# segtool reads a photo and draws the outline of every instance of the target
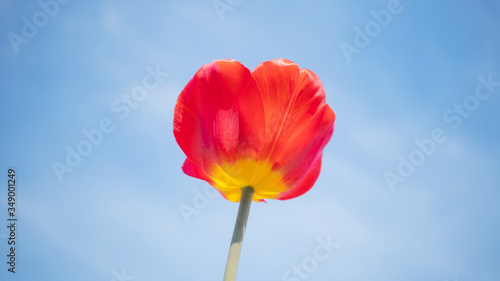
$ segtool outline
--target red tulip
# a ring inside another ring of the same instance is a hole
[[[261,63],[252,72],[236,60],[219,60],[203,65],[185,87],[178,98],[174,115],[174,134],[177,142],[187,157],[182,168],[187,175],[204,180],[214,187],[228,200],[235,202],[240,201],[242,187],[250,186],[254,188],[253,200],[275,199],[284,200],[297,197],[310,190],[320,173],[323,149],[330,139],[334,129],[335,114],[326,102],[324,89],[318,77],[310,70],[300,69],[298,65],[284,58]]]

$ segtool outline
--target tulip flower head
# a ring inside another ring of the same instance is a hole
[[[187,157],[182,168],[185,174],[205,181],[214,187],[229,201],[240,202],[241,188],[249,186],[254,188],[253,201],[262,201],[266,199],[286,200],[299,196],[310,190],[320,173],[323,149],[330,139],[334,129],[335,114],[326,101],[324,90],[319,78],[312,71],[300,68],[297,64],[285,59],[279,59],[264,62],[251,71],[236,60],[219,60],[206,64],[199,69],[180,94],[175,107],[174,120],[174,134],[177,142]]]

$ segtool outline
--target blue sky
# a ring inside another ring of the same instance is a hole
[[[500,52],[500,5],[499,1],[300,1],[195,0],[191,1],[3,1],[0,5],[0,77],[2,145],[0,151],[0,165],[4,179],[0,194],[0,280],[101,280],[106,281],[221,280],[238,205],[215,195],[207,184],[182,174],[181,167],[184,157],[172,134],[173,110],[177,96],[199,67],[215,59],[234,58],[252,69],[263,61],[285,57],[315,72],[324,84],[327,100],[337,115],[335,134],[325,150],[322,172],[314,188],[301,198],[252,205],[237,280],[413,280],[417,281],[472,280],[494,281],[500,279],[500,174],[500,114]],[[17,176],[16,274],[7,272],[7,168],[15,168]],[[138,100],[126,102],[146,80],[150,87]],[[59,178],[53,168],[56,162],[68,168]],[[79,159],[66,156],[78,148],[86,154]],[[347,56],[340,47],[347,45],[357,50]],[[320,241],[329,241],[339,247],[325,249]],[[229,10],[218,13],[213,3]],[[82,131],[94,136],[92,143]]]

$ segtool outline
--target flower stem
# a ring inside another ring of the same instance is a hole
[[[254,188],[251,186],[246,186],[241,189],[241,198],[236,221],[231,242],[223,281],[235,281],[242,243],[248,217],[253,196],[254,192]]]

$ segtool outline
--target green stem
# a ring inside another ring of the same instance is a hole
[[[254,188],[250,186],[246,186],[241,189],[241,198],[236,221],[234,229],[229,252],[223,281],[235,281],[241,249],[243,239],[247,221],[253,196],[254,192]]]

